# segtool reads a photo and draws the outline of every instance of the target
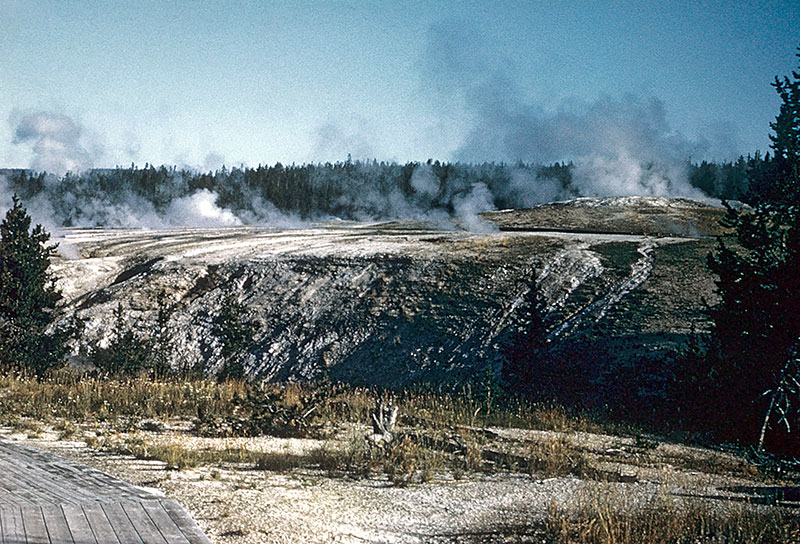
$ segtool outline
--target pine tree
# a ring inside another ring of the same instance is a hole
[[[800,335],[800,248],[800,123],[800,75],[793,71],[792,78],[776,79],[774,84],[783,101],[779,115],[771,125],[775,167],[769,173],[770,179],[751,180],[757,184],[769,181],[772,187],[751,211],[743,212],[729,208],[724,224],[734,229],[736,242],[732,244],[720,240],[717,252],[709,256],[709,267],[719,278],[716,283],[720,302],[710,313],[714,323],[713,347],[708,377],[713,390],[707,393],[717,397],[724,424],[762,445],[764,427],[775,407],[776,391],[786,393],[792,377],[785,374],[795,356]],[[787,413],[781,420],[789,423]]]
[[[223,364],[217,375],[217,380],[236,379],[244,379],[246,375],[244,364],[244,358],[246,351],[254,341],[255,334],[258,328],[258,322],[246,319],[246,308],[236,297],[233,293],[229,292],[223,298],[219,314],[214,318],[212,332],[220,341],[222,345],[221,352]]]
[[[770,126],[774,133],[770,135],[774,157],[777,167],[777,182],[779,186],[781,203],[787,206],[796,208],[800,194],[800,137],[800,73],[793,71],[792,77],[776,78],[773,84],[782,100],[778,116]],[[798,48],[798,58],[800,58],[800,48]]]
[[[49,330],[54,320],[54,310],[61,296],[55,285],[55,281],[49,270],[51,259],[56,253],[56,245],[47,245],[50,236],[40,224],[31,229],[31,218],[15,194],[11,208],[0,226],[0,363],[6,367],[32,371],[39,376],[49,368],[62,364],[66,350],[64,343],[68,334],[62,330]]]
[[[112,336],[107,346],[103,347],[96,344],[92,347],[91,362],[101,371],[114,376],[126,375],[131,376],[149,371],[150,355],[154,346],[134,331],[125,321],[125,313],[120,302],[114,310],[114,323],[112,331]]]
[[[150,351],[148,366],[152,377],[156,379],[163,379],[173,372],[173,354],[175,350],[175,336],[168,323],[174,310],[173,306],[169,302],[166,293],[160,292],[157,299],[158,304],[155,323],[151,332]]]
[[[503,347],[504,363],[502,369],[502,376],[509,389],[524,393],[531,393],[533,389],[543,386],[541,382],[547,374],[547,330],[544,321],[546,307],[541,295],[534,273],[534,278],[530,283],[521,303],[515,314],[510,330],[509,340]]]

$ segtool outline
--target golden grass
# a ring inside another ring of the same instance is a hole
[[[598,485],[591,488],[576,512],[552,509],[545,523],[548,541],[556,544],[615,544],[662,543],[713,543],[717,542],[757,544],[800,542],[800,515],[781,509],[764,509],[747,505],[692,498],[682,499],[672,496],[666,487],[642,503],[641,496],[617,486],[609,485]]]
[[[127,434],[142,430],[158,433],[164,429],[163,422],[171,420],[194,423],[194,433],[212,437],[252,436],[264,433],[279,436],[316,436],[330,441],[314,455],[266,454],[258,459],[248,452],[204,453],[176,446],[164,447],[147,444],[146,452],[134,444],[122,445],[134,455],[157,458],[176,468],[223,462],[250,463],[270,471],[270,467],[319,466],[324,471],[366,475],[384,472],[397,484],[433,480],[437,472],[448,471],[457,478],[474,471],[517,470],[539,477],[571,475],[595,479],[591,456],[557,435],[532,443],[527,451],[509,452],[497,450],[486,453],[486,438],[480,430],[490,425],[564,432],[624,433],[626,429],[555,406],[531,404],[515,398],[494,398],[490,388],[477,393],[468,388],[459,394],[440,392],[405,392],[394,395],[401,408],[398,439],[388,449],[369,446],[363,438],[376,402],[390,396],[385,392],[337,384],[257,384],[235,381],[219,383],[209,380],[159,381],[137,378],[121,380],[88,377],[62,371],[43,381],[9,376],[0,377],[0,422],[33,435],[41,432],[40,422],[53,424],[63,440],[76,438],[80,425],[99,424],[94,435],[83,438],[92,447],[116,447],[108,437],[119,432]],[[726,473],[753,475],[752,467],[735,459],[717,468],[718,458],[712,460],[673,458],[670,463],[716,473],[724,468]],[[343,442],[334,438],[336,431],[349,426],[359,429]]]
[[[587,471],[588,464],[584,453],[571,445],[563,436],[558,435],[542,440],[538,440],[530,444],[527,454],[529,461],[528,469],[531,475],[547,477],[557,477],[569,475],[584,476]]]
[[[778,508],[766,508],[745,504],[698,498],[676,497],[665,486],[648,498],[640,491],[636,492],[614,484],[593,484],[574,501],[557,507],[554,502],[543,518],[526,519],[525,505],[502,512],[465,534],[460,542],[533,542],[545,544],[713,544],[795,544],[800,541],[800,515],[796,512]]]
[[[288,410],[301,408],[312,397],[317,406],[311,415],[319,421],[348,422],[368,422],[376,401],[386,395],[380,391],[337,384],[255,384],[238,381],[218,382],[204,379],[194,380],[156,381],[142,378],[110,379],[82,376],[66,370],[43,380],[11,376],[0,376],[0,423],[9,424],[23,416],[44,422],[65,419],[75,422],[155,419],[160,420],[177,419],[196,420],[219,424],[223,420],[247,420],[252,409],[242,402],[249,392],[258,391],[262,398]],[[516,399],[504,399],[501,403],[487,395],[475,395],[468,389],[462,393],[454,394],[443,392],[422,393],[408,392],[397,395],[403,407],[402,418],[415,426],[433,430],[458,426],[483,426],[490,425],[564,431],[609,431],[610,424],[554,406],[532,404]]]
[[[238,382],[215,383],[209,380],[183,381],[155,381],[137,378],[123,380],[83,377],[67,373],[62,373],[45,380],[7,376],[0,377],[0,419],[7,422],[11,418],[22,416],[30,417],[43,421],[62,418],[78,421],[115,419],[121,417],[158,418],[192,418],[202,412],[223,413],[231,407],[234,396],[243,392],[245,384]]]

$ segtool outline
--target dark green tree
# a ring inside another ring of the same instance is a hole
[[[504,360],[502,370],[503,380],[511,391],[530,394],[542,386],[548,371],[547,347],[548,348],[547,330],[544,320],[546,306],[540,292],[534,273],[519,306],[515,312],[509,330],[508,340],[503,346]]]
[[[221,342],[221,353],[223,364],[217,375],[218,380],[235,379],[244,379],[246,375],[244,364],[244,360],[247,350],[253,343],[258,327],[257,321],[246,319],[247,309],[238,299],[233,292],[228,292],[223,298],[219,314],[214,318],[212,332]]]
[[[126,322],[125,313],[120,302],[114,310],[114,322],[111,339],[105,347],[95,344],[91,350],[91,361],[99,370],[113,376],[125,375],[130,376],[149,371],[152,347],[149,342],[136,333]]]
[[[794,71],[791,78],[776,79],[774,85],[782,99],[781,111],[771,126],[775,168],[768,171],[770,188],[749,212],[729,208],[724,224],[734,229],[735,242],[727,243],[721,239],[716,253],[709,256],[709,267],[718,276],[717,291],[720,301],[710,312],[714,323],[713,345],[707,377],[708,392],[717,403],[722,426],[762,446],[764,426],[768,423],[779,396],[788,402],[790,397],[775,392],[788,393],[786,387],[791,384],[791,376],[787,376],[788,363],[795,359],[795,346],[800,336],[800,206],[798,199],[800,184],[800,75]],[[752,183],[764,186],[764,179],[755,179]],[[780,420],[790,422],[788,415]]]
[[[800,74],[794,70],[791,77],[776,78],[773,84],[782,100],[778,116],[770,126],[773,132],[770,136],[777,171],[776,180],[778,187],[777,199],[779,204],[793,209],[796,214],[800,196],[800,186],[797,182],[800,178]],[[798,48],[798,58],[800,58],[800,48]]]
[[[150,342],[151,346],[148,364],[148,368],[153,378],[162,379],[174,372],[172,363],[175,349],[175,336],[169,325],[169,320],[175,308],[169,303],[166,293],[160,292],[157,299],[158,305],[156,315],[156,321],[152,330]]]
[[[68,334],[65,330],[53,330],[54,310],[61,297],[49,268],[52,258],[56,253],[56,245],[48,245],[50,236],[40,224],[31,229],[31,218],[15,194],[12,205],[0,227],[0,361],[4,366],[32,371],[38,375],[53,367],[63,364],[66,349],[65,344]]]

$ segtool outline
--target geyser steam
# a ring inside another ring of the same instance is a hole
[[[56,174],[63,174],[69,171],[81,171],[92,167],[94,156],[101,151],[90,152],[82,141],[83,127],[76,121],[67,115],[43,111],[35,111],[24,113],[15,112],[12,116],[11,122],[14,127],[13,144],[31,145],[34,156],[30,166],[33,170],[50,172]]]
[[[706,197],[688,181],[689,158],[699,156],[708,143],[693,142],[670,128],[663,103],[655,98],[627,95],[565,104],[555,111],[547,111],[528,100],[519,87],[520,76],[510,59],[489,58],[487,42],[476,27],[459,22],[438,24],[430,29],[423,72],[425,87],[462,106],[471,123],[455,153],[456,162],[388,163],[369,161],[232,169],[220,168],[207,173],[172,168],[90,169],[103,149],[87,144],[82,124],[66,115],[43,111],[17,113],[12,117],[13,142],[33,150],[32,170],[50,173],[32,176],[0,172],[0,195],[7,200],[12,190],[20,194],[37,219],[49,226],[106,226],[110,227],[229,226],[255,223],[286,227],[305,221],[333,218],[379,220],[404,218],[428,220],[474,230],[491,228],[478,213],[499,208],[523,207],[581,196],[661,196]],[[345,151],[364,156],[373,140],[368,122],[356,117],[346,130],[331,122],[319,129],[317,147],[322,152]],[[219,164],[223,157],[209,153],[206,166]]]
[[[547,163],[557,161],[572,161],[575,165],[571,190],[583,196],[678,196],[702,198],[702,194],[689,184],[687,176],[688,159],[701,153],[705,144],[693,142],[671,129],[667,120],[664,105],[660,100],[627,94],[619,98],[604,96],[592,102],[569,102],[553,113],[526,101],[516,82],[522,79],[510,59],[490,58],[491,41],[474,25],[460,20],[435,24],[429,32],[424,73],[426,86],[451,98],[454,94],[466,110],[472,123],[455,156],[458,160],[475,162],[492,161]],[[550,200],[567,197],[545,179],[542,187],[529,186],[525,192]],[[516,184],[527,184],[528,180],[517,180]]]

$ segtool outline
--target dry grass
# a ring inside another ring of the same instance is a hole
[[[42,421],[50,421],[54,418],[63,418],[78,422],[93,420],[115,420],[122,417],[151,418],[192,418],[203,412],[214,413],[225,413],[230,409],[234,396],[243,392],[245,385],[240,382],[226,382],[221,384],[207,380],[162,382],[136,378],[127,380],[110,380],[81,376],[67,372],[63,372],[45,380],[7,376],[0,377],[0,420],[6,422],[20,416],[30,417]]]
[[[82,436],[89,446],[159,461],[176,470],[207,466],[211,478],[218,479],[230,469],[284,472],[300,468],[322,470],[331,475],[354,477],[383,476],[396,487],[428,482],[448,474],[456,479],[475,471],[518,470],[537,478],[572,476],[607,481],[597,468],[600,453],[581,448],[564,433],[579,431],[612,434],[621,430],[589,417],[574,414],[555,406],[532,405],[513,400],[500,403],[487,394],[405,393],[398,399],[403,411],[396,439],[388,445],[376,445],[364,439],[371,411],[383,395],[377,391],[334,385],[253,385],[240,382],[217,383],[210,381],[159,382],[135,379],[125,381],[84,379],[64,375],[43,381],[0,377],[0,419],[20,432],[40,434],[46,421],[64,439]],[[511,517],[491,520],[465,537],[466,541],[542,542],[552,544],[629,544],[650,542],[693,543],[800,543],[800,518],[792,512],[743,504],[671,496],[666,488],[652,496],[611,483],[588,483],[588,492],[569,505],[551,508],[544,518],[526,519],[524,506]],[[183,441],[186,435],[166,436],[164,421],[175,419],[220,427],[220,436],[230,435],[238,423],[255,414],[279,413],[283,416],[307,412],[313,400],[313,425],[335,424],[337,429],[350,428],[345,436],[328,435],[318,448],[302,451],[260,451],[238,440],[207,447],[217,441]],[[635,452],[614,454],[646,463],[660,461],[710,474],[753,476],[752,468],[734,456],[705,451],[696,455],[687,448],[665,446],[641,438],[624,440]],[[489,425],[556,431],[561,433],[505,433],[517,437],[514,448],[498,445],[493,438],[504,434],[484,428]]]
[[[44,380],[11,376],[0,376],[0,423],[9,424],[23,416],[44,422],[65,419],[74,422],[126,420],[130,421],[179,419],[194,420],[206,426],[210,434],[228,433],[234,435],[265,402],[276,406],[291,415],[313,403],[315,424],[368,422],[376,401],[386,396],[379,391],[336,384],[252,384],[238,381],[218,382],[210,380],[159,381],[137,378],[118,380],[83,376],[64,370]],[[475,393],[469,387],[462,393],[403,393],[398,400],[403,406],[403,419],[412,426],[433,430],[465,426],[493,425],[547,430],[600,432],[620,430],[612,425],[582,414],[575,414],[558,407],[531,404],[517,399],[504,399],[501,403],[488,392]]]
[[[564,436],[556,435],[548,439],[535,441],[531,444],[527,453],[529,461],[528,471],[533,475],[547,477],[559,477],[569,475],[584,476],[587,471],[588,463],[584,453],[571,445]]]
[[[24,434],[32,438],[41,436],[44,429],[38,421],[25,417],[16,417],[6,422],[14,432]]]
[[[550,544],[632,544],[655,543],[690,544],[794,544],[800,541],[800,516],[795,512],[777,508],[767,509],[745,504],[687,498],[676,498],[664,487],[648,498],[613,484],[595,484],[572,505],[559,507],[552,505],[543,519],[525,519],[524,504],[515,511],[505,511],[463,536],[459,542],[532,542]]]
[[[556,406],[530,404],[518,399],[495,399],[491,386],[477,392],[467,388],[462,394],[406,392],[394,398],[402,406],[398,439],[389,447],[370,446],[363,438],[377,400],[386,400],[388,394],[373,390],[334,384],[250,384],[246,382],[121,380],[105,380],[62,372],[46,380],[0,377],[0,422],[32,435],[42,433],[38,421],[53,424],[62,439],[78,438],[81,426],[94,425],[94,432],[82,439],[91,447],[119,448],[137,456],[160,459],[175,468],[229,462],[250,464],[269,471],[314,466],[328,472],[355,475],[385,474],[397,485],[434,480],[438,472],[448,472],[457,479],[470,472],[512,470],[526,472],[537,477],[573,476],[605,480],[604,474],[593,469],[596,459],[560,435],[547,436],[517,451],[507,443],[493,444],[482,431],[491,425],[564,432],[624,433],[625,429]],[[207,452],[179,446],[127,443],[122,439],[110,440],[118,434],[131,435],[139,431],[162,432],[170,419],[194,423],[194,433],[211,437],[270,435],[279,436],[315,436],[329,440],[315,455],[264,454],[258,459],[255,452]],[[720,464],[720,457],[677,457],[684,454],[677,450],[668,462],[713,474],[722,472],[753,477],[753,468],[732,456]],[[660,462],[649,450],[624,461]],[[345,441],[334,436],[343,426],[356,429]]]
[[[319,451],[313,450],[307,453],[260,451],[241,446],[202,449],[192,448],[177,441],[161,442],[154,442],[141,435],[133,435],[122,439],[110,440],[99,444],[95,442],[95,447],[101,447],[107,450],[144,459],[161,461],[170,469],[180,470],[202,466],[245,465],[257,470],[282,472],[296,468],[320,465],[322,455]]]
[[[354,431],[344,439],[329,439],[322,442],[321,446],[300,452],[287,449],[280,451],[263,451],[250,447],[245,443],[207,447],[193,445],[178,435],[166,439],[139,432],[128,434],[124,433],[90,434],[84,439],[89,447],[144,459],[161,461],[170,469],[180,470],[205,466],[218,468],[233,464],[239,469],[284,472],[299,468],[324,470],[331,476],[370,477],[385,475],[393,485],[402,486],[433,481],[437,475],[449,470],[461,473],[470,468],[468,458],[448,454],[422,445],[418,436],[402,435],[388,445],[379,445],[368,442],[362,432]]]
[[[444,426],[492,426],[561,431],[632,433],[632,429],[600,419],[589,414],[570,411],[562,407],[549,404],[537,404],[518,398],[496,398],[490,390],[473,391],[472,387],[467,387],[463,392],[457,394],[444,392],[422,393],[407,393],[401,399],[405,416],[416,425],[433,428]]]
[[[547,533],[553,543],[630,544],[648,542],[701,543],[710,542],[741,543],[787,543],[800,541],[800,516],[778,509],[764,510],[745,505],[722,504],[700,499],[677,500],[665,489],[642,504],[641,497],[619,487],[596,486],[576,512],[552,511],[546,522]]]

